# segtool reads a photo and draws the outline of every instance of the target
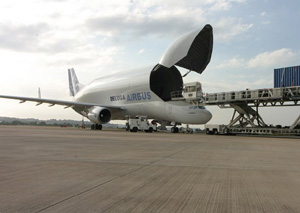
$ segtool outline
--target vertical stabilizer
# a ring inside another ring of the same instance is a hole
[[[83,87],[83,85],[79,83],[79,82],[76,75],[75,71],[72,67],[71,69],[68,69],[69,86],[70,96],[75,96]]]

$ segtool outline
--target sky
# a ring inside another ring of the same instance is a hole
[[[98,0],[25,0],[0,1],[0,94],[11,95],[37,97],[39,87],[43,98],[69,100],[67,69],[74,68],[81,83],[86,85],[96,78],[123,70],[157,64],[165,49],[180,36],[193,30],[202,28],[206,24],[211,24],[214,31],[214,45],[211,61],[206,70],[200,75],[192,72],[185,78],[185,82],[194,81],[201,81],[204,92],[209,93],[273,87],[273,73],[275,68],[300,65],[300,2],[296,0],[192,0],[188,1],[172,0],[161,1],[157,0],[112,0],[108,1]],[[70,109],[64,109],[60,106],[49,107],[45,105],[35,106],[35,102],[20,104],[14,100],[0,99],[0,116],[46,119],[72,119],[81,120],[81,116]],[[299,107],[279,108],[262,108],[260,112],[266,123],[290,125],[300,113]],[[214,116],[210,123],[228,123],[233,113],[232,109],[220,109],[216,107],[208,107]]]

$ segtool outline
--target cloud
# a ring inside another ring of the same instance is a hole
[[[143,14],[139,13],[135,14],[134,13],[124,14],[116,14],[105,16],[101,15],[96,17],[91,18],[86,21],[86,25],[89,30],[105,36],[112,37],[129,37],[132,39],[139,38],[151,35],[166,36],[172,35],[177,36],[182,34],[182,32],[187,32],[199,27],[205,24],[204,18],[201,18],[202,11],[198,9],[192,11],[185,9],[173,9],[171,8],[166,11],[160,8],[156,8],[155,10],[150,13]],[[200,15],[196,18],[197,17],[191,17],[189,13],[196,13]]]
[[[201,82],[203,86],[204,90],[204,92],[211,93],[216,93],[234,91],[244,90],[247,88],[251,89],[262,88],[266,88],[266,86],[271,86],[273,83],[273,79],[267,79],[263,76],[257,76],[255,80],[247,78],[247,76],[242,76],[242,75],[238,78],[234,78],[223,80],[219,79],[211,80],[202,80]]]
[[[297,57],[297,54],[299,58],[299,53],[297,53],[290,49],[286,48],[281,49],[270,52],[269,51],[261,53],[254,57],[249,60],[247,64],[248,68],[272,68],[277,67],[290,66],[290,64],[294,62]]]
[[[216,2],[210,7],[211,12],[212,11],[216,11],[225,10],[229,10],[231,7],[232,6],[230,2],[225,0],[220,0],[222,1]]]
[[[207,4],[211,6],[207,9],[211,12],[224,11],[231,9],[234,3],[243,3],[247,1],[245,0],[205,0],[207,1],[203,1]]]
[[[300,52],[294,51],[290,49],[286,48],[276,50],[272,51],[268,51],[261,53],[258,54],[249,59],[242,58],[239,56],[235,56],[226,61],[223,62],[216,66],[217,69],[232,68],[230,69],[238,68],[257,69],[264,69],[266,68],[273,69],[277,67],[283,67],[298,63],[297,60],[300,56]]]
[[[10,3],[5,6],[0,17],[2,24],[0,21],[0,48],[26,52],[51,53],[72,51],[79,46],[92,45],[108,45],[107,41],[134,41],[137,39],[145,40],[149,38],[157,37],[169,40],[173,40],[184,33],[201,27],[208,23],[210,12],[214,13],[219,10],[227,10],[231,8],[233,4],[246,2],[243,0],[206,0],[202,1],[192,0],[187,2],[183,1],[167,0],[162,2],[158,0],[147,0],[143,1],[129,0],[120,1],[116,0],[101,2],[93,0],[86,3],[75,4],[69,1],[48,0],[44,1],[40,0],[36,1],[30,1],[18,5],[17,2]],[[218,23],[216,27],[221,33],[215,37],[226,41],[248,30],[249,25],[243,25],[241,21],[229,19],[223,21],[217,21]],[[225,25],[228,20],[231,25],[229,30],[231,33],[224,33],[229,28]],[[28,5],[32,6],[30,11],[25,9]]]
[[[219,21],[214,25],[215,33],[215,37],[216,41],[221,42],[230,42],[230,41],[238,36],[247,32],[253,27],[253,24],[244,24],[240,18],[235,18],[227,17],[229,18],[224,18]]]
[[[60,32],[55,32],[49,24],[45,23],[38,23],[36,24],[27,25],[21,24],[0,24],[0,49],[6,49],[16,51],[24,52],[51,53],[56,53],[66,51],[71,49],[77,46],[80,40],[75,38],[76,37],[71,37],[66,34],[64,35]]]
[[[270,21],[265,21],[261,22],[263,25],[271,24],[270,23]]]
[[[46,23],[36,23],[38,24],[30,25],[25,25],[1,24],[0,27],[0,47],[15,50],[20,50],[29,51],[33,50],[36,45],[39,41],[40,36],[42,36],[49,27]]]
[[[118,10],[115,8],[110,8],[110,13],[96,13],[92,15],[85,21],[85,25],[88,29],[88,30],[110,38],[116,38],[121,37],[134,39],[153,35],[161,37],[176,37],[182,35],[182,32],[187,32],[201,27],[208,23],[213,19],[209,18],[213,13],[215,18],[215,11],[229,10],[233,4],[244,3],[246,0],[206,0],[202,1],[192,0],[187,2],[183,1],[168,0],[164,1],[154,0],[147,0],[145,1],[132,1],[132,4],[122,5],[127,9]],[[241,20],[227,18],[223,22],[217,20],[218,27],[223,29],[224,31],[231,30],[234,37],[248,30],[253,25],[242,24]],[[227,32],[226,38],[230,36]]]
[[[145,51],[144,47],[142,50],[141,48],[138,52],[138,54],[143,54]]]
[[[259,15],[264,16],[266,16],[267,13],[265,12],[263,12]]]
[[[217,66],[217,68],[223,69],[224,68],[229,68],[240,67],[244,66],[245,62],[246,61],[238,56],[236,56],[223,63]]]

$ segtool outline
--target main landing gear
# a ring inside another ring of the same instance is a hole
[[[174,127],[171,128],[171,133],[178,133],[179,131],[178,126],[177,128],[175,124]]]
[[[91,130],[102,130],[102,124],[92,124],[91,126]]]

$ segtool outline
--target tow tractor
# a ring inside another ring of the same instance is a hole
[[[156,122],[149,123],[147,116],[137,116],[134,118],[127,117],[126,127],[126,131],[135,132],[139,131],[143,131],[151,133],[154,131],[157,131],[157,127]]]
[[[226,125],[212,124],[206,124],[205,127],[206,134],[228,134],[229,132],[229,131]]]

